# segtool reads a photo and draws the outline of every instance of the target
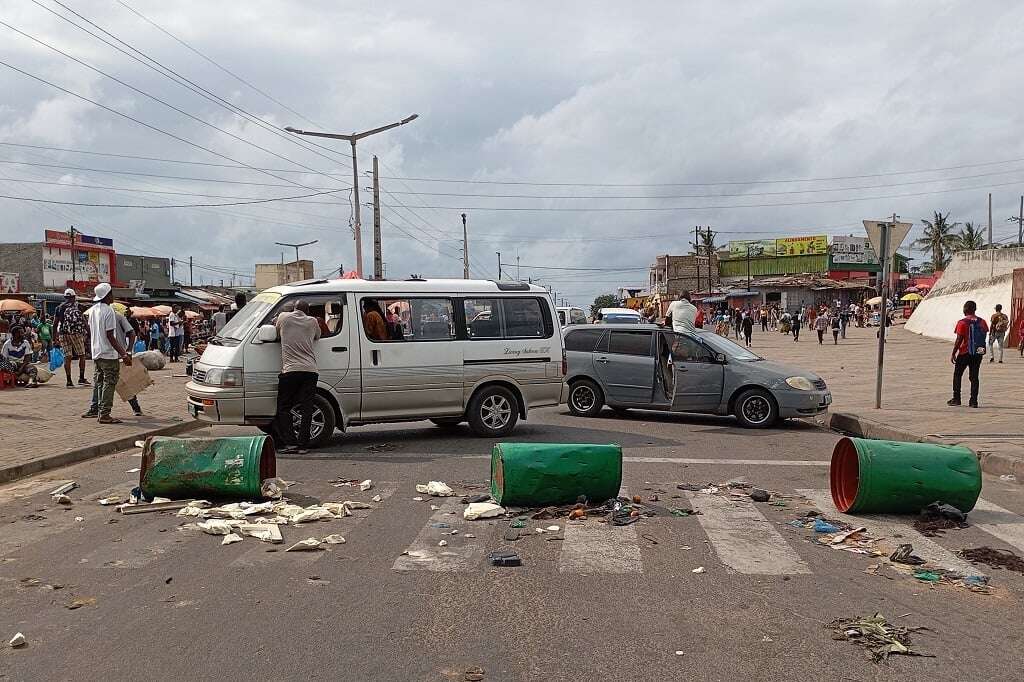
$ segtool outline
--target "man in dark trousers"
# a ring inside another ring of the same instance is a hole
[[[951,406],[961,406],[961,388],[964,371],[969,369],[969,378],[971,391],[969,407],[977,408],[980,385],[980,366],[986,350],[986,339],[988,332],[988,326],[984,320],[976,316],[976,303],[969,299],[963,306],[964,317],[955,325],[956,338],[951,356],[951,362],[954,366],[953,381],[953,397],[946,403]]]
[[[746,346],[750,347],[752,344],[753,320],[751,314],[744,313],[741,324]]]
[[[318,377],[315,354],[315,343],[321,336],[320,326],[315,318],[308,315],[309,305],[305,300],[295,303],[294,311],[281,312],[274,321],[279,335],[282,359],[282,370],[279,376],[277,403],[273,432],[281,453],[307,454],[308,450],[313,403]],[[292,411],[295,407],[300,411],[300,426],[297,437],[293,426]]]

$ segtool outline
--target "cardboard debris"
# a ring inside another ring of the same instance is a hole
[[[346,543],[345,538],[339,534],[330,534],[332,535],[325,536],[322,540],[323,543],[330,544],[342,544]]]
[[[78,483],[71,481],[56,488],[49,493],[51,497],[58,495],[65,494],[78,487]]]
[[[65,494],[61,493],[51,496],[54,503],[65,505],[71,505],[71,500],[69,496]]]
[[[9,642],[9,647],[16,648],[24,646],[28,642],[22,632],[17,632],[12,638]]]
[[[361,482],[359,486],[360,491],[366,491],[372,488],[372,480],[368,479]]]
[[[372,498],[370,499],[374,502],[379,503],[383,500],[380,494],[376,495]]]
[[[98,501],[100,505],[107,506],[119,504],[123,503],[125,501],[123,497],[117,495],[102,498]]]
[[[313,537],[311,537],[298,542],[285,550],[286,552],[301,551],[315,551],[324,549],[320,541]]]
[[[233,544],[237,542],[241,542],[243,539],[240,535],[230,532],[226,535],[225,535],[221,544],[226,545]]]
[[[487,518],[491,518],[503,515],[506,511],[502,506],[492,503],[470,503],[464,511],[463,515],[465,520],[473,520]]]
[[[208,534],[215,535],[227,535],[233,532],[233,526],[224,520],[216,519],[212,519],[195,524],[197,528]]]
[[[446,497],[455,496],[455,492],[445,483],[440,481],[430,481],[427,485],[420,484],[416,485],[416,491],[419,493],[427,494],[431,496],[440,497]]]
[[[244,536],[249,536],[264,542],[279,544],[283,542],[283,538],[279,529],[278,525],[266,523],[256,523],[254,524],[246,524],[238,526],[235,531]]]
[[[699,567],[693,570],[690,572],[698,574],[702,574],[706,572],[706,569],[703,567]]]
[[[445,540],[441,540],[438,542],[438,546],[441,547],[446,547],[448,544],[449,543]]]
[[[118,512],[127,515],[145,513],[151,513],[170,510],[177,510],[187,506],[195,500],[187,500],[173,501],[167,500],[158,502],[159,498],[155,498],[152,503],[148,503],[124,504],[117,507]]]

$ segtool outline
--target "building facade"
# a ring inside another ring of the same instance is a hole
[[[285,263],[255,264],[255,288],[259,291],[272,287],[303,280],[313,279],[313,260],[299,260],[294,262]]]
[[[649,267],[649,291],[653,294],[659,294],[664,299],[674,298],[684,291],[696,292],[711,289],[720,282],[718,255],[704,256],[689,255],[679,256],[665,254],[656,257],[656,262]]]

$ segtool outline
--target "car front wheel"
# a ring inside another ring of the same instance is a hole
[[[508,389],[501,386],[491,386],[478,391],[471,400],[467,412],[469,425],[477,435],[490,438],[502,437],[511,432],[516,425],[519,415],[519,404],[515,395]]]
[[[778,408],[772,395],[763,389],[747,389],[736,399],[734,412],[736,417],[743,426],[749,428],[767,428],[775,424],[778,419]]]

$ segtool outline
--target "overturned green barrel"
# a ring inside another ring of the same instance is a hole
[[[493,446],[491,461],[491,494],[498,503],[504,505],[532,507],[573,503],[582,495],[590,501],[601,502],[617,496],[621,485],[622,467],[622,450],[620,445],[610,444],[512,443],[498,443]]]
[[[262,481],[276,476],[276,458],[272,439],[264,435],[244,437],[196,438],[150,437],[144,445],[140,477],[140,489],[147,496],[159,496],[173,499],[196,498],[229,498],[260,499]]]
[[[844,438],[836,444],[831,460],[830,481],[833,500],[839,512],[919,513],[922,508],[935,501],[953,505],[965,513],[974,508],[982,488],[981,470],[977,456],[967,447],[932,444],[849,438]]]

